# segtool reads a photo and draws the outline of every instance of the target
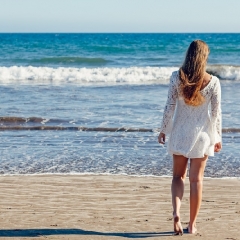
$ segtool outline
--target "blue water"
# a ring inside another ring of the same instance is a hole
[[[210,159],[206,171],[206,176],[215,177],[228,177],[239,176],[240,170],[240,159],[238,155],[240,124],[240,104],[237,100],[239,96],[240,78],[240,34],[0,34],[0,86],[1,96],[0,119],[1,154],[0,169],[0,174],[64,173],[120,173],[140,175],[171,175],[171,157],[166,153],[166,149],[157,143],[157,136],[167,95],[169,78],[172,71],[178,69],[183,59],[187,47],[192,40],[197,39],[205,40],[209,45],[211,51],[208,64],[208,71],[221,79],[222,93],[223,127],[223,151]]]
[[[61,66],[68,67],[102,67],[106,66],[117,67],[142,66],[178,66],[182,63],[186,49],[191,41],[195,39],[201,39],[207,42],[210,47],[211,51],[209,58],[209,64],[221,64],[234,65],[239,64],[240,48],[240,34],[0,34],[0,66],[46,66],[57,67]]]

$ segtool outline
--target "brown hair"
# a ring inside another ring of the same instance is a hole
[[[205,100],[200,91],[203,82],[208,54],[209,54],[209,47],[204,41],[200,40],[194,40],[190,45],[186,53],[186,57],[182,66],[179,70],[179,76],[181,83],[181,92],[183,97],[186,104],[194,106],[198,106],[202,104]]]

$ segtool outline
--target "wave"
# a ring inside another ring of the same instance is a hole
[[[38,117],[27,117],[29,118],[10,116],[4,116],[0,118],[0,131],[13,130],[58,130],[63,131],[61,130],[80,131],[87,131],[110,132],[158,132],[160,129],[143,128],[133,127],[93,127],[75,126],[71,126],[74,122],[74,125],[77,121],[68,120],[62,119],[49,119]],[[222,131],[224,133],[240,133],[240,128],[223,128]]]
[[[34,130],[46,130],[63,131],[67,131],[65,130],[72,131],[88,131],[93,132],[91,131],[102,132],[159,132],[159,130],[157,129],[143,128],[129,128],[121,127],[117,128],[105,127],[72,127],[52,126],[30,126],[26,127],[22,126],[0,126],[0,131],[13,130],[21,130],[25,131]],[[240,133],[240,129],[238,128],[224,128],[223,130],[222,128],[222,133]]]
[[[21,67],[14,66],[10,67],[0,67],[0,84],[19,83],[26,83],[30,84],[35,83],[56,83],[56,84],[72,82],[78,84],[114,84],[118,83],[135,84],[144,84],[151,83],[168,84],[172,72],[178,70],[178,67],[138,67],[116,68],[71,68],[61,67],[57,68],[45,67],[34,67],[30,66],[26,67]],[[218,76],[222,80],[227,80],[240,81],[240,66],[216,65],[211,65],[207,67],[207,71],[212,74]]]
[[[4,126],[15,125],[21,125],[25,124],[29,125],[40,124],[65,124],[70,123],[72,122],[68,120],[58,119],[49,119],[38,117],[30,117],[26,118],[22,117],[6,116],[2,116],[4,117],[0,117],[0,125]]]
[[[224,80],[232,80],[239,81],[240,79],[240,66],[221,65],[220,65],[211,65],[207,67],[207,72],[208,72],[213,75],[217,76],[219,79]]]
[[[178,69],[175,67],[140,67],[118,68],[69,68],[61,67],[57,68],[43,67],[21,67],[14,66],[10,67],[0,67],[0,83],[10,83],[14,82],[23,83],[29,83],[48,82],[61,83],[72,82],[80,84],[90,84],[103,83],[107,84],[122,83],[134,83],[138,84],[152,82],[161,83],[165,84],[169,82],[169,77],[173,71]]]
[[[154,130],[153,129],[137,128],[129,128],[121,127],[117,128],[97,127],[71,127],[53,126],[26,126],[28,127],[22,126],[0,126],[0,131],[13,130],[21,130],[25,131],[34,130],[50,130],[61,131],[65,130],[72,131],[88,131],[107,132],[154,132]]]

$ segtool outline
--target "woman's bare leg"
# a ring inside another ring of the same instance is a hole
[[[186,177],[186,172],[187,168],[188,158],[185,157],[180,155],[173,155],[173,176],[171,189],[172,193],[172,202],[173,210],[174,226],[174,230],[176,234],[181,234],[184,232],[183,231],[180,220],[180,212],[181,202],[184,192],[184,181]]]
[[[195,233],[197,232],[196,223],[196,219],[201,205],[202,197],[202,192],[203,182],[204,172],[208,156],[206,156],[202,158],[197,158],[191,159],[190,166],[189,174],[190,188],[190,220],[188,228],[189,233]]]

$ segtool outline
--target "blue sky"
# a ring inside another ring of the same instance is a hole
[[[236,32],[240,33],[240,0],[0,0],[0,32]]]

